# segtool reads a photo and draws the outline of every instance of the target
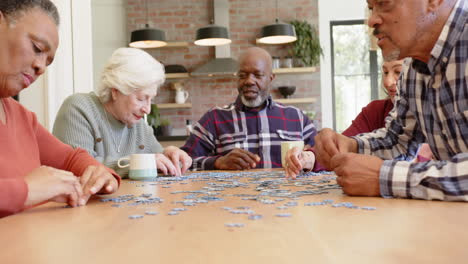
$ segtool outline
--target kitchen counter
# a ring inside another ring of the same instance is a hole
[[[188,136],[184,135],[179,135],[175,136],[157,136],[157,140],[160,141],[186,141],[188,138]]]
[[[188,136],[184,135],[181,135],[177,136],[158,136],[157,139],[163,147],[172,146],[180,147],[183,146],[188,138]]]

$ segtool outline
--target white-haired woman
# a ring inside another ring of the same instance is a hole
[[[67,98],[59,110],[54,125],[53,134],[67,144],[87,150],[90,154],[107,166],[114,169],[122,176],[128,176],[128,169],[120,169],[117,165],[118,159],[136,153],[156,153],[157,168],[164,174],[181,175],[191,166],[192,160],[185,152],[176,147],[171,146],[164,149],[155,138],[152,129],[143,119],[144,115],[149,113],[151,109],[151,100],[156,96],[158,87],[163,84],[165,79],[164,66],[146,52],[135,48],[118,48],[112,55],[103,71],[100,84],[96,91],[88,94],[75,94]]]

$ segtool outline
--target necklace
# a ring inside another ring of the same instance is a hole
[[[105,118],[111,134],[115,146],[116,146],[118,154],[122,150],[120,149],[122,141],[122,140],[127,129],[127,126],[125,125],[123,130],[121,133],[118,145],[117,144],[116,136],[114,135],[114,131],[111,126],[109,120],[107,113],[107,110],[104,108],[103,110],[106,118]]]

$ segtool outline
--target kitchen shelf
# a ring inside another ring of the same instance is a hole
[[[318,100],[317,99],[313,97],[310,97],[306,98],[294,98],[278,99],[274,99],[275,102],[278,102],[284,104],[301,104],[314,103]]]
[[[317,71],[317,68],[315,67],[296,67],[294,68],[281,68],[273,69],[273,73],[278,74],[285,74],[302,73],[312,73]]]
[[[179,104],[173,103],[160,103],[162,104],[157,104],[158,108],[161,109],[183,109],[183,108],[187,109],[192,108],[192,104],[190,103]]]
[[[317,67],[298,67],[294,68],[283,68],[273,69],[273,73],[276,74],[295,74],[308,73],[312,73],[317,71]],[[166,75],[166,79],[182,79],[191,78],[192,76],[188,73],[167,73]]]
[[[189,46],[189,42],[183,41],[168,41],[166,46],[160,47],[163,48],[172,48],[187,47]]]
[[[166,73],[166,76],[165,74],[166,79],[181,79],[190,78],[190,74],[188,73]]]

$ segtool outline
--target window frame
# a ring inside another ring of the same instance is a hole
[[[345,26],[358,25],[360,24],[365,25],[365,19],[357,19],[355,20],[340,20],[330,21],[330,43],[331,73],[332,95],[332,104],[333,128],[336,132],[337,127],[336,120],[336,115],[335,88],[335,62],[334,49],[333,26]],[[375,100],[379,98],[379,84],[378,77],[379,71],[377,54],[377,50],[369,50],[369,63],[371,91],[371,101]]]

